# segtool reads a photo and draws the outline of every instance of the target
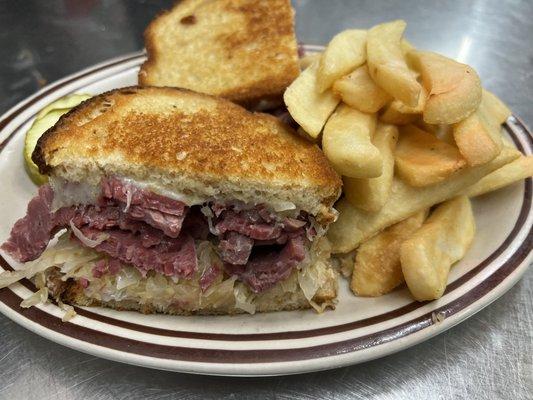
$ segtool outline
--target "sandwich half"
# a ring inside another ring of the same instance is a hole
[[[333,205],[340,194],[341,182],[318,147],[298,137],[292,129],[271,115],[250,112],[232,102],[183,89],[147,87],[130,87],[107,92],[86,101],[66,114],[40,138],[32,158],[49,180],[29,203],[26,215],[15,223],[10,236],[0,248],[15,260],[26,264],[2,281],[4,285],[25,276],[33,278],[38,287],[45,288],[57,299],[70,304],[107,306],[111,308],[175,314],[223,314],[300,309],[312,307],[318,310],[334,306],[337,290],[337,273],[330,267],[328,245],[324,235],[328,226],[337,217]]]
[[[271,104],[281,101],[283,92],[299,74],[297,43],[294,30],[294,13],[289,0],[185,0],[178,3],[170,10],[157,17],[148,27],[145,33],[145,45],[148,56],[139,73],[139,81],[141,85],[180,87],[226,98],[243,105],[256,106],[262,101]]]

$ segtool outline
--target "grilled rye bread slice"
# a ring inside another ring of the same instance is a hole
[[[124,176],[171,192],[192,194],[201,198],[216,198],[219,202],[237,200],[255,204],[289,204],[314,216],[323,224],[331,223],[335,216],[332,206],[340,195],[341,181],[318,147],[297,136],[291,128],[271,115],[250,112],[229,101],[183,89],[148,87],[130,87],[110,91],[87,100],[66,114],[40,138],[32,157],[41,172],[70,181],[97,184],[103,176]]]
[[[169,11],[159,16],[150,24],[145,33],[145,45],[149,57],[140,70],[139,81],[142,85],[181,87],[226,98],[238,103],[251,106],[262,100],[273,101],[281,98],[283,91],[299,74],[297,46],[294,30],[294,13],[289,0],[186,0],[178,3]]]

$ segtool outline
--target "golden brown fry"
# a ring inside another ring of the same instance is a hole
[[[418,119],[418,114],[422,113],[427,100],[427,91],[422,87],[417,105],[414,107],[410,107],[398,100],[394,100],[386,106],[380,116],[380,121],[387,123],[398,125],[406,125],[412,123]]]
[[[383,160],[383,167],[381,177],[363,179],[343,177],[344,184],[343,188],[345,196],[352,205],[366,211],[375,212],[379,210],[386,202],[391,190],[394,171],[394,151],[398,137],[398,130],[395,126],[379,123],[376,129],[372,142],[380,152]]]
[[[506,119],[506,114],[495,101],[491,94],[484,90],[481,104],[473,114],[453,126],[454,139],[461,153],[465,158],[469,164],[474,166],[488,162],[499,154],[503,145],[501,131],[501,119]]]
[[[401,41],[401,45],[402,51],[405,57],[406,57],[406,61],[410,61],[409,60],[407,57],[408,53],[417,49],[406,39],[404,37]]]
[[[417,120],[417,114],[409,114],[401,113],[398,109],[393,101],[386,105],[379,117],[379,120],[384,123],[398,125],[400,126],[410,124]]]
[[[316,82],[316,75],[319,63],[315,61],[312,65],[302,72],[299,76],[286,90],[284,94],[284,101],[292,117],[303,129],[310,137],[314,138],[318,137],[325,123],[340,101],[340,99],[329,90],[322,93],[318,93]]]
[[[453,135],[453,130],[451,125],[437,124],[438,125],[429,124],[423,121],[423,119],[418,119],[414,124],[421,129],[434,135],[439,139],[443,141],[448,144],[456,147],[455,141]]]
[[[424,224],[408,239],[401,244],[400,253],[401,267],[408,287],[414,298],[419,301],[431,300],[440,298],[446,287],[450,267],[464,256],[473,241],[475,230],[475,222],[470,202],[467,196],[459,196],[442,204],[435,210]]]
[[[380,296],[389,292],[404,282],[400,259],[400,247],[403,242],[422,225],[427,215],[428,210],[423,210],[408,218],[398,223],[387,228],[369,240],[361,244],[357,251],[351,283],[351,288],[355,295],[374,297]]]
[[[469,66],[435,53],[418,51],[410,51],[409,57],[420,73],[425,87],[429,94],[423,113],[424,121],[431,124],[450,124],[459,122],[474,112],[478,107],[481,101],[481,83],[476,71]]]
[[[368,178],[380,176],[382,172],[382,157],[378,149],[372,144],[371,139],[374,135],[376,124],[376,118],[375,114],[366,114],[342,104],[341,104],[329,119],[324,128],[322,140],[322,147],[325,154],[329,161],[339,174],[350,177],[364,178]]]
[[[460,83],[465,76],[465,72],[468,66],[436,53],[423,51],[411,51],[408,56],[413,62],[416,69],[420,70],[424,86],[428,91],[430,96],[446,93],[454,90]]]
[[[527,178],[533,176],[533,156],[522,156],[517,159],[510,163],[509,163],[487,175],[470,187],[465,190],[464,194],[470,197],[478,196],[501,188],[516,182]]]
[[[369,75],[367,66],[363,65],[351,73],[335,81],[333,85],[333,92],[341,97],[343,102],[352,107],[366,113],[374,113],[380,110],[385,104],[391,100],[391,96],[378,86]]]
[[[474,166],[488,162],[497,156],[501,150],[502,145],[500,127],[494,125],[484,117],[482,112],[479,110],[467,118],[455,125],[453,129],[455,142],[461,153],[467,161],[469,165]]]
[[[512,114],[511,110],[506,106],[504,102],[491,92],[483,88],[483,100],[485,104],[486,109],[490,116],[500,125],[506,122],[507,120]]]
[[[410,185],[419,187],[431,185],[445,180],[465,166],[466,162],[459,152],[456,147],[450,145],[440,140],[432,134],[424,131],[413,125],[407,125],[400,130],[400,136],[395,153],[395,165],[399,176]]]
[[[413,107],[417,105],[421,89],[421,85],[416,81],[416,75],[408,66],[402,50],[402,36],[406,26],[405,21],[398,20],[374,26],[368,31],[367,40],[367,61],[370,74],[376,83],[394,98],[400,100],[405,104]]]
[[[407,184],[398,178],[394,178],[390,195],[384,206],[377,213],[368,213],[353,207],[344,197],[334,206],[339,212],[339,217],[330,227],[327,234],[328,238],[331,243],[333,253],[346,253],[352,251],[363,241],[371,237],[383,229],[404,219],[417,212],[453,197],[479,180],[484,176],[518,158],[521,153],[505,146],[501,153],[492,162],[475,167],[466,168],[458,172],[448,179],[434,185],[423,187],[414,187]]]
[[[328,89],[332,86],[333,82],[352,71],[366,62],[366,44],[367,32],[363,30],[350,29],[339,33],[332,39],[323,53],[317,74],[317,90],[321,93]]]
[[[418,101],[418,103],[413,107],[407,105],[398,100],[394,100],[391,105],[399,112],[405,114],[421,114],[425,107],[426,101],[427,103],[428,94],[425,88],[422,87]]]

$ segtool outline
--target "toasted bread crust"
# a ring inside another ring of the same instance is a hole
[[[318,147],[297,136],[291,128],[270,115],[250,112],[228,101],[178,88],[130,87],[106,92],[82,103],[61,118],[56,125],[45,132],[39,140],[32,157],[42,173],[52,174],[75,170],[81,172],[85,165],[92,165],[91,173],[113,173],[136,178],[156,172],[168,180],[192,177],[208,188],[226,181],[240,186],[275,187],[285,190],[298,189],[318,198],[325,208],[331,207],[340,194],[341,180],[331,167]]]
[[[299,74],[297,46],[294,30],[294,13],[288,0],[220,0],[216,1],[186,0],[176,3],[172,9],[161,14],[149,24],[144,35],[148,58],[139,71],[139,81],[141,85],[186,87],[193,90],[223,97],[244,105],[252,105],[261,100],[274,101],[280,99],[284,90]]]

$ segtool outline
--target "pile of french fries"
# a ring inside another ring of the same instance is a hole
[[[330,228],[328,236],[332,249],[347,275],[351,275],[351,290],[359,296],[382,296],[405,282],[414,298],[420,301],[436,299],[443,295],[451,266],[465,255],[474,238],[475,223],[469,199],[533,175],[533,157],[524,156],[502,137],[501,126],[512,113],[494,94],[482,88],[479,76],[471,67],[435,53],[417,50],[402,37],[407,23],[398,20],[375,26],[368,30],[346,30],[335,36],[322,53],[302,58],[302,73],[285,92],[284,99],[291,116],[300,125],[299,133],[320,144],[331,164],[343,178],[344,195],[336,206],[340,217]]]

